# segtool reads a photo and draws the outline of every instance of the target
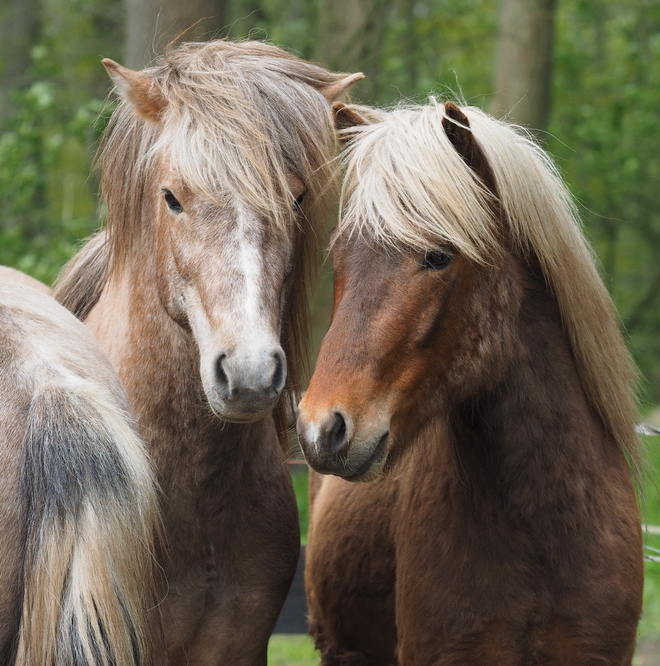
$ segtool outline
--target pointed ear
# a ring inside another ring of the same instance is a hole
[[[494,176],[485,156],[473,135],[468,118],[460,108],[452,102],[446,102],[444,106],[444,112],[442,123],[446,136],[467,165],[480,177],[491,192],[497,196],[497,191]]]
[[[350,75],[330,85],[320,89],[321,94],[330,102],[334,101],[344,94],[349,88],[364,78],[364,74],[360,72]]]
[[[347,129],[351,127],[370,124],[369,120],[362,115],[353,107],[348,106],[341,102],[335,102],[332,106],[332,112],[335,128],[339,130]]]
[[[451,102],[446,102],[444,106],[444,114],[442,119],[442,123],[446,136],[463,159],[469,164],[473,149],[474,139],[470,126],[469,120],[459,107]]]
[[[157,88],[154,81],[143,73],[134,71],[124,67],[112,60],[106,58],[101,61],[116,87],[117,91],[122,98],[131,104],[136,113],[145,119],[152,122],[159,122],[163,111],[167,104],[162,94]]]

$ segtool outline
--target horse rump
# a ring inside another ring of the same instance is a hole
[[[35,392],[28,410],[21,489],[27,512],[27,534],[23,578],[23,604],[15,666],[135,666],[153,663],[153,640],[149,610],[153,603],[153,545],[158,522],[156,486],[143,445],[133,430],[127,414],[110,399],[109,392],[90,380],[69,376],[47,379]]]

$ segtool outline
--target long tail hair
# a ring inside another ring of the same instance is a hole
[[[137,438],[127,414],[94,382],[71,376],[49,375],[36,390],[30,406],[24,444],[25,454],[21,488],[27,509],[26,544],[23,578],[23,603],[15,666],[142,666],[154,663],[153,608],[154,542],[158,534],[157,487],[142,442]]]

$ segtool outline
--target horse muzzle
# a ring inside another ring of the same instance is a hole
[[[222,353],[217,356],[211,376],[207,375],[204,387],[210,406],[217,415],[224,420],[237,423],[245,423],[259,420],[267,416],[275,406],[284,387],[286,379],[286,363],[283,351],[280,347],[249,357],[243,357],[237,353]]]
[[[336,475],[350,481],[369,481],[380,475],[386,462],[390,445],[389,425],[375,424],[369,428],[356,428],[354,422],[343,408],[334,408],[325,414],[310,418],[301,402],[301,409],[297,424],[297,430],[302,450],[309,465],[319,473]]]

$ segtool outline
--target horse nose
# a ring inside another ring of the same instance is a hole
[[[242,354],[238,352],[220,353],[215,363],[215,378],[216,390],[223,400],[243,407],[245,411],[262,410],[264,405],[271,402],[278,397],[284,387],[286,379],[286,361],[281,347],[272,350],[250,354]]]
[[[279,395],[284,387],[286,379],[286,366],[284,354],[281,350],[273,354],[275,361],[275,367],[272,378],[271,387],[271,392],[273,396]]]
[[[348,448],[347,428],[345,419],[340,412],[333,412],[332,416],[323,426],[321,432],[321,438],[322,446],[326,447],[334,455],[339,458],[346,455]]]
[[[310,465],[320,471],[325,469],[334,471],[335,466],[346,463],[350,442],[350,435],[351,423],[347,416],[339,410],[335,409],[317,421],[307,423],[302,415],[299,419],[297,428],[301,445]]]

